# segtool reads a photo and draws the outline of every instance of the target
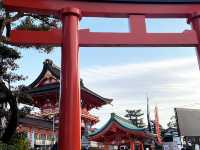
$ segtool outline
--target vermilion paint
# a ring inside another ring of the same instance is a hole
[[[72,1],[59,0],[4,0],[4,5],[7,10],[14,11],[19,11],[31,13],[35,13],[45,15],[52,15],[59,16],[62,12],[63,30],[54,30],[45,32],[39,31],[14,31],[11,33],[10,42],[14,44],[38,44],[62,46],[61,90],[60,111],[59,140],[59,150],[80,150],[81,145],[80,112],[80,91],[78,47],[81,46],[93,46],[112,47],[117,46],[130,47],[137,46],[150,47],[167,46],[174,47],[193,46],[197,47],[197,52],[198,60],[200,60],[200,48],[199,44],[200,38],[200,21],[198,13],[200,10],[200,4],[145,4],[123,3],[116,3],[112,2],[108,3],[102,2]],[[78,24],[80,16],[79,10],[74,8],[78,8],[81,10],[83,17],[108,17],[129,18],[130,28],[130,33],[101,33],[89,32],[89,30],[82,30],[78,32]],[[182,33],[146,33],[146,29],[145,18],[189,18],[193,26],[193,30]]]
[[[62,13],[63,28],[62,44],[61,61],[61,97],[60,102],[59,125],[59,135],[58,140],[59,150],[81,150],[81,116],[80,93],[80,88],[79,65],[79,60],[78,31],[78,27],[80,16],[80,10],[73,8],[68,9],[63,9],[61,13]]]
[[[194,30],[196,31],[196,36],[197,34],[198,41],[200,41],[200,13],[194,12],[196,13],[193,13],[189,19],[189,21],[192,25]],[[200,47],[199,43],[196,47],[196,52],[197,58],[199,65],[200,68]]]

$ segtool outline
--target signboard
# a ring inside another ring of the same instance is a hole
[[[181,138],[179,137],[173,137],[173,143],[174,141],[177,145],[181,145]]]
[[[166,150],[179,150],[178,145],[174,142],[167,142],[163,144],[163,149]]]
[[[182,136],[186,136],[193,137],[198,136],[199,138],[200,134],[200,109],[193,109],[179,108],[175,108],[176,117],[177,117],[178,126],[179,134]]]
[[[200,148],[198,144],[195,144],[195,150],[200,150]]]

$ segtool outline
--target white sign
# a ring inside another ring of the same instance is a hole
[[[200,148],[198,144],[195,144],[195,150],[200,150]]]
[[[167,142],[163,144],[163,149],[166,150],[179,150],[178,146],[176,142]]]

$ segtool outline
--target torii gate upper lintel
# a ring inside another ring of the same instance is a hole
[[[38,45],[44,44],[49,45],[62,46],[61,57],[61,92],[59,124],[59,136],[58,140],[59,150],[80,150],[81,146],[80,109],[79,57],[78,52],[79,46],[92,47],[96,46],[105,47],[112,47],[116,46],[131,47],[135,46],[152,47],[196,47],[198,60],[200,60],[200,48],[199,44],[200,38],[200,0],[107,0],[87,1],[83,0],[78,1],[58,0],[4,0],[4,5],[7,10],[14,11],[18,11],[48,15],[60,16],[63,24],[63,29],[53,29],[49,31],[19,31],[15,30],[11,32],[10,41],[12,44],[21,45],[33,44]],[[86,17],[124,17],[129,19],[130,33],[101,33],[91,32],[86,29],[82,30],[78,30],[79,20],[81,16]],[[181,33],[147,33],[146,30],[145,18],[188,18],[188,20],[192,25],[194,29]]]

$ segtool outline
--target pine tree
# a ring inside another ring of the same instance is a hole
[[[170,120],[167,124],[168,127],[171,128],[177,128],[176,117],[174,115],[170,117]]]
[[[127,115],[126,113],[125,117],[128,118],[132,123],[132,124],[140,128],[143,128],[145,126],[143,121],[143,117],[144,113],[143,114],[141,109],[137,109],[135,110],[126,110]]]
[[[29,13],[16,12],[12,12],[12,13],[5,10],[2,6],[3,6],[1,1],[0,3],[0,80],[2,80],[7,83],[7,84],[9,88],[10,89],[15,91],[14,95],[18,96],[18,100],[26,103],[30,103],[30,97],[25,93],[26,89],[22,85],[18,87],[13,87],[12,83],[14,83],[17,81],[24,80],[27,78],[22,75],[18,74],[15,73],[18,68],[21,67],[15,62],[19,59],[21,59],[20,51],[25,48],[34,48],[37,50],[48,53],[52,51],[53,47],[51,46],[44,45],[40,45],[34,46],[36,45],[23,46],[17,45],[19,46],[13,45],[9,42],[9,38],[11,29],[24,30],[45,31],[47,31],[53,28],[60,28],[61,24],[60,19],[53,16],[40,15]],[[28,102],[25,102],[27,98]]]
[[[152,133],[156,134],[156,126],[155,128],[156,124],[155,126],[155,120],[151,120],[150,122],[152,131]],[[165,129],[164,128],[160,123],[159,127],[160,125],[161,137],[164,137]]]
[[[20,52],[16,49],[34,47],[38,50],[43,51],[48,53],[49,51],[50,53],[53,48],[54,47],[42,45],[38,46],[31,45],[33,46],[14,46],[9,42],[9,38],[11,29],[28,30],[47,31],[51,29],[52,28],[57,28],[61,26],[60,20],[57,18],[50,16],[44,16],[28,13],[23,13],[19,12],[11,13],[4,10],[4,8],[1,8],[0,11],[0,72],[1,80],[6,81],[10,89],[11,87],[11,83],[16,81],[23,80],[26,78],[21,75],[19,75],[14,73],[19,66],[16,64],[16,60],[20,59],[21,57]],[[1,4],[0,4],[1,7],[3,5]]]
[[[15,62],[19,59],[21,59],[20,51],[23,50],[20,48],[34,48],[41,51],[48,53],[52,51],[53,47],[51,46],[40,45],[34,46],[35,45],[27,46],[19,46],[13,45],[9,42],[9,38],[11,29],[29,30],[46,31],[50,30],[52,28],[57,28],[61,26],[61,24],[59,18],[56,18],[52,16],[43,16],[35,14],[18,12],[9,12],[2,8],[2,0],[0,3],[0,82],[4,82],[12,93],[16,98],[19,102],[26,103],[31,101],[31,97],[27,94],[24,86],[14,87],[13,84],[14,82],[27,79],[23,75],[17,74],[16,75],[16,71],[20,66]],[[13,103],[11,102],[13,104],[17,102],[13,99],[12,98]],[[0,116],[4,116],[2,115],[0,111]]]
[[[16,130],[8,142],[7,140],[6,143],[2,143],[4,142],[0,141],[0,150],[5,150],[3,149],[12,150],[26,150],[30,149],[30,146],[29,141],[27,137],[27,133],[23,131],[21,132],[18,131],[20,130]],[[18,111],[18,115],[20,118],[24,118],[26,115],[30,114],[30,113],[32,109],[33,108],[25,106]]]

